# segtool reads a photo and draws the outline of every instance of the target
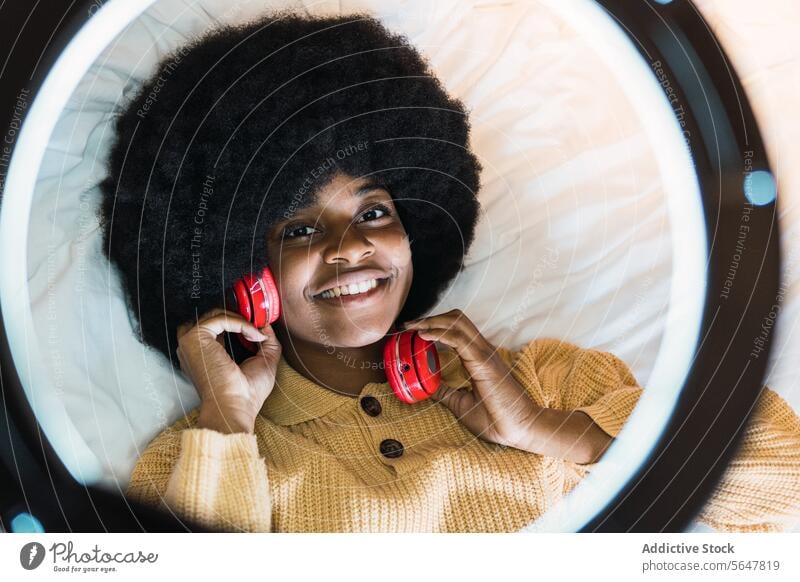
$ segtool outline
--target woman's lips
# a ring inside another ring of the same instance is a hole
[[[391,278],[377,279],[377,285],[366,292],[350,295],[342,295],[326,298],[318,296],[314,297],[314,300],[328,305],[343,307],[355,307],[364,305],[369,303],[383,295]]]

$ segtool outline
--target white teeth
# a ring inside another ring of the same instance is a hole
[[[367,281],[363,281],[356,283],[327,290],[320,294],[320,297],[325,298],[332,298],[349,295],[353,295],[367,292],[378,286],[378,279],[372,279]]]

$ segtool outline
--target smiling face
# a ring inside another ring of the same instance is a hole
[[[278,324],[286,329],[293,340],[338,347],[360,347],[377,342],[390,330],[407,298],[414,277],[409,240],[390,194],[370,178],[355,178],[338,172],[319,192],[314,205],[297,210],[291,217],[276,224],[269,231],[267,244],[268,260],[276,280],[281,302],[281,315]]]

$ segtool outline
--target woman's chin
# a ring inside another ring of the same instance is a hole
[[[338,341],[333,342],[341,348],[356,348],[371,345],[384,339],[392,330],[393,322],[390,322],[384,325],[374,325],[367,327],[361,327],[353,326],[349,333],[343,333],[339,335]]]

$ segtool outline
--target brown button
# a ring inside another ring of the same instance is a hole
[[[400,457],[403,453],[403,445],[398,441],[394,439],[384,439],[380,444],[380,450],[383,455],[388,458],[395,458]]]
[[[380,402],[375,398],[371,396],[366,396],[360,399],[360,403],[362,408],[369,416],[374,417],[378,416],[381,413],[382,409]]]

